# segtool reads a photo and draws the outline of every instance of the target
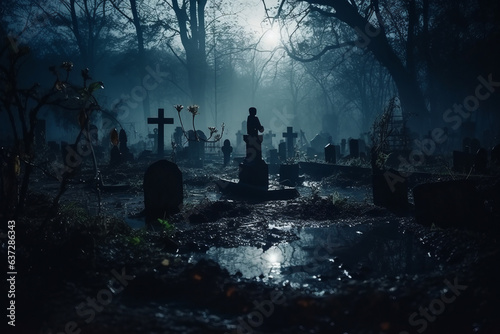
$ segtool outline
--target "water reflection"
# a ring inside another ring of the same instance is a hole
[[[278,244],[264,251],[258,247],[242,246],[234,248],[220,248],[212,247],[204,254],[194,255],[191,260],[196,261],[203,257],[212,259],[219,263],[232,274],[239,272],[246,278],[255,278],[262,281],[282,284],[287,281],[293,286],[309,286],[323,289],[328,287],[333,288],[336,281],[347,279],[363,279],[375,277],[425,273],[437,269],[437,264],[434,259],[429,257],[413,235],[398,231],[398,221],[360,224],[354,226],[344,225],[339,225],[323,228],[300,228],[296,230],[299,240],[289,243]]]

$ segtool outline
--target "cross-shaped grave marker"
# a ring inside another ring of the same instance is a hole
[[[294,138],[297,138],[298,134],[297,133],[293,133],[293,127],[287,127],[287,132],[285,132],[282,134],[285,139],[286,137],[288,158],[293,158],[294,156]]]
[[[263,139],[264,139],[263,142],[264,146],[270,149],[272,149],[272,138],[277,136],[277,135],[270,130],[268,132],[264,134]]]
[[[164,125],[167,124],[173,124],[174,120],[173,118],[164,118],[164,109],[159,107],[158,112],[158,117],[156,118],[147,118],[148,124],[158,124],[158,152],[157,152],[159,156],[163,156],[164,150]]]

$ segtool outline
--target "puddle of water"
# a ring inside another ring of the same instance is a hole
[[[351,201],[358,202],[364,202],[368,198],[370,198],[372,191],[370,187],[350,187],[346,188],[338,187],[327,187],[323,186],[321,182],[313,181],[305,181],[302,185],[297,187],[297,189],[301,195],[306,197],[311,196],[313,187],[319,189],[319,195],[325,197],[337,193],[341,198],[345,198]]]
[[[276,245],[264,251],[260,248],[245,246],[234,248],[222,248],[212,247],[204,254],[195,254],[190,258],[194,263],[202,258],[208,258],[217,262],[232,274],[240,272],[244,278],[255,278],[264,282],[280,284],[290,283],[293,288],[299,286],[329,290],[334,289],[337,281],[347,279],[361,279],[391,276],[420,274],[433,271],[439,267],[437,261],[430,257],[414,237],[408,233],[399,232],[397,221],[353,225],[338,225],[322,228],[301,228],[296,231],[301,240]]]

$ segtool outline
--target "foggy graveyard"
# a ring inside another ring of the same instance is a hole
[[[32,334],[125,333],[269,333],[500,333],[497,274],[500,255],[500,2],[491,1],[267,1],[76,1],[44,2],[25,0],[1,4],[0,109],[0,240],[4,271],[3,327],[10,333]]]

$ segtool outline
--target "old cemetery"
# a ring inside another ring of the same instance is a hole
[[[149,144],[139,149],[128,141],[127,131],[118,125],[107,134],[92,126],[93,131],[74,144],[45,141],[44,122],[40,122],[36,137],[37,164],[58,166],[59,178],[50,176],[47,167],[34,169],[24,211],[13,212],[14,204],[6,191],[16,186],[15,158],[4,150],[2,215],[11,212],[23,237],[18,267],[26,274],[20,301],[40,299],[46,307],[42,310],[36,302],[19,307],[20,319],[30,320],[23,325],[27,332],[44,325],[59,331],[77,326],[88,332],[122,333],[133,327],[152,333],[158,328],[178,333],[198,333],[210,328],[211,333],[298,332],[326,333],[342,331],[401,332],[420,329],[409,320],[423,306],[428,305],[435,317],[449,305],[435,300],[445,291],[447,300],[457,299],[449,313],[444,313],[429,332],[458,332],[485,317],[467,312],[469,304],[483,302],[485,310],[490,310],[492,284],[485,273],[498,262],[499,170],[498,145],[489,150],[467,137],[461,150],[420,155],[431,141],[441,140],[437,131],[412,143],[403,123],[386,115],[376,120],[370,138],[347,138],[334,142],[331,134],[320,132],[308,143],[304,134],[290,126],[279,133],[264,129],[252,108],[243,129],[232,135],[212,127],[206,133],[195,127],[187,129],[182,122],[182,105],[176,105],[174,110],[158,109],[158,116],[149,118]],[[100,299],[104,312],[94,316],[72,311],[82,302],[82,293]],[[187,113],[195,119],[199,106],[189,106]],[[102,290],[111,277],[119,277],[107,290]],[[384,323],[370,320],[374,311]],[[56,291],[64,291],[65,300],[58,298]],[[464,315],[460,320],[449,321],[458,313]]]

